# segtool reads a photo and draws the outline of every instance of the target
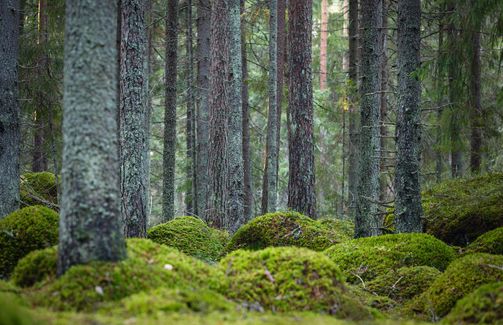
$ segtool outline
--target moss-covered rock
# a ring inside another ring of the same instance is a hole
[[[58,206],[57,193],[57,186],[55,174],[48,172],[34,172],[32,173],[26,173],[21,176],[20,183],[20,197],[22,206],[43,205],[56,210]]]
[[[45,249],[33,251],[21,259],[18,262],[11,275],[11,281],[21,287],[29,287],[40,281],[53,279],[56,275],[57,261],[57,247],[53,246]]]
[[[407,266],[429,266],[434,267],[440,270],[444,270],[447,266],[455,257],[455,251],[450,247],[441,241],[427,234],[391,234],[379,236],[355,239],[338,244],[331,247],[323,252],[334,262],[338,265],[348,278],[348,282],[355,283],[371,280],[379,276]]]
[[[13,284],[13,283],[1,280],[0,281],[0,295],[12,302],[18,305],[24,306],[28,304],[23,296],[23,293],[21,289]],[[0,324],[2,324],[1,321]]]
[[[412,267],[403,267],[381,275],[370,281],[367,285],[368,290],[382,296],[387,296],[400,303],[413,298],[425,291],[441,273],[439,270],[433,267],[425,266],[414,266]]]
[[[0,220],[0,278],[4,278],[10,275],[19,260],[33,250],[41,249],[55,245],[58,241],[58,228],[59,216],[55,211],[43,206],[30,206],[16,211]]]
[[[444,316],[452,309],[456,302],[473,291],[481,285],[499,281],[503,281],[503,256],[480,253],[465,256],[452,262],[443,274],[442,273],[422,295],[412,301],[408,308],[412,313],[421,318],[427,318],[435,320]]]
[[[34,299],[36,304],[56,310],[79,310],[90,311],[98,309],[104,303],[119,300],[136,293],[163,287],[171,288],[180,286],[185,287],[207,287],[218,282],[218,270],[173,248],[157,244],[145,239],[131,239],[127,241],[128,251],[128,259],[115,263],[94,262],[87,265],[80,265],[72,267],[61,277],[41,289]]]
[[[439,184],[430,189],[423,192],[422,197],[426,232],[450,244],[461,246],[465,246],[482,234],[495,228],[503,226],[503,173],[494,173],[470,179],[460,179],[450,180]]]
[[[28,311],[16,304],[9,295],[5,295],[0,292],[0,324],[5,325],[29,325],[36,324],[31,317],[28,312]]]
[[[263,250],[255,251],[238,250],[230,254],[220,261],[220,266],[226,275],[220,289],[227,297],[249,304],[255,304],[266,309],[280,312],[289,311],[314,311],[332,314],[339,318],[366,319],[371,318],[371,312],[360,304],[358,300],[352,297],[344,285],[344,277],[336,265],[321,253],[315,252],[305,248],[289,247],[271,247]]]
[[[448,315],[444,318],[443,322],[446,324],[499,324],[503,323],[503,282],[500,282],[483,285],[457,302],[455,306]]]
[[[174,247],[187,254],[206,261],[215,261],[219,256],[223,249],[222,241],[222,236],[214,230],[207,226],[205,222],[198,218],[190,216],[178,217],[168,222],[155,226],[148,230],[148,238],[157,243],[169,246]]]
[[[492,254],[503,255],[503,227],[499,227],[480,236],[473,242],[467,247],[466,251],[469,253],[473,253],[480,252]]]
[[[332,234],[331,237],[336,239],[339,242],[346,241],[354,238],[354,223],[350,220],[346,220],[331,218],[322,218],[316,221],[323,227]]]
[[[385,313],[388,313],[395,308],[399,304],[394,300],[386,296],[382,296],[377,294],[358,284],[359,285],[347,285],[348,290],[350,291],[352,295],[358,299],[362,304],[378,310]]]
[[[319,251],[343,240],[341,236],[337,236],[335,231],[329,230],[327,225],[323,225],[308,217],[296,212],[275,212],[256,217],[243,226],[234,234],[226,248],[228,252],[239,249],[257,250],[272,246],[293,246],[304,247]]]

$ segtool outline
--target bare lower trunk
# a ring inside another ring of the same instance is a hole
[[[470,113],[471,135],[471,139],[470,143],[471,145],[470,168],[473,175],[480,173],[481,163],[482,131],[483,125],[482,116],[481,93],[481,70],[480,47],[480,41],[481,35],[479,31],[474,31],[472,37],[472,42],[471,46],[472,56],[470,74],[471,105],[472,107]]]
[[[325,90],[327,87],[327,60],[328,30],[328,18],[329,14],[328,9],[328,0],[321,0],[321,15],[320,38],[320,90]]]

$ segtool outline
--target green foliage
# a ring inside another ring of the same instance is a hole
[[[371,312],[360,304],[358,300],[352,297],[344,285],[344,277],[337,266],[321,253],[315,252],[304,248],[290,247],[270,247],[263,250],[255,251],[237,250],[222,259],[219,265],[226,276],[219,289],[229,298],[251,304],[257,304],[266,309],[280,312],[291,311],[315,311],[332,314],[339,318],[366,319],[371,318]]]
[[[45,249],[33,251],[21,259],[18,262],[11,275],[11,281],[18,286],[23,287],[28,287],[46,279],[50,280],[54,278],[56,274],[57,262],[58,257],[57,254],[57,247],[53,246]]]
[[[455,306],[443,321],[447,324],[497,324],[503,320],[503,282],[500,282],[483,285],[457,302]]]
[[[413,300],[407,308],[417,316],[425,318],[428,317],[435,320],[446,315],[454,306],[456,302],[480,286],[484,284],[495,282],[503,280],[503,256],[480,253],[465,256],[456,260],[450,264],[443,274],[439,276],[425,292],[420,296]]]
[[[425,291],[441,273],[439,270],[433,267],[425,266],[416,266],[412,267],[404,267],[381,275],[370,281],[367,285],[368,290],[382,296],[386,296],[391,298],[400,303],[411,299]]]
[[[35,172],[31,173],[26,173],[21,176],[20,187],[20,198],[23,206],[43,205],[53,209],[58,207],[56,178],[54,174],[49,172]]]
[[[499,227],[480,236],[473,242],[467,247],[467,252],[471,253],[480,252],[486,253],[503,255],[503,227]]]
[[[239,249],[245,249],[256,250],[271,246],[293,246],[304,247],[319,251],[324,249],[340,241],[342,241],[345,235],[340,235],[335,229],[329,229],[327,223],[322,224],[308,217],[296,212],[275,212],[256,217],[240,228],[232,237],[226,248],[227,252]]]
[[[27,325],[36,324],[32,319],[26,310],[20,307],[13,302],[10,296],[0,293],[0,324],[5,325]]]
[[[201,259],[207,261],[215,261],[223,250],[222,242],[224,235],[208,227],[204,221],[195,217],[188,216],[178,217],[168,222],[155,226],[148,230],[148,238],[157,243],[169,246],[174,247],[187,254]]]
[[[422,195],[425,225],[426,232],[450,244],[465,245],[487,231],[503,226],[503,173],[493,173],[470,179],[460,179],[450,180],[439,184],[428,190],[424,191]]]
[[[429,266],[434,267],[440,270],[444,270],[451,260],[455,259],[455,253],[453,249],[441,241],[427,234],[392,234],[373,237],[355,239],[335,245],[326,250],[325,253],[330,259],[338,265],[348,278],[349,282],[354,283],[358,283],[362,280],[367,281],[405,266]]]
[[[59,218],[56,212],[44,206],[30,206],[16,211],[0,220],[0,278],[9,276],[19,260],[31,251],[48,247],[55,245],[58,241],[58,223]]]

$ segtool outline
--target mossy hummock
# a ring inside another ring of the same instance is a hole
[[[30,206],[16,211],[0,220],[0,278],[8,277],[20,259],[32,251],[52,246],[58,243],[58,228],[59,216],[55,211],[43,206]]]
[[[473,242],[467,247],[466,252],[471,253],[480,252],[492,254],[503,255],[503,227],[499,227],[480,236]]]
[[[32,325],[37,324],[32,318],[26,310],[15,303],[10,295],[6,295],[0,292],[0,324],[5,325]]]
[[[58,206],[58,192],[55,174],[48,172],[33,172],[21,175],[20,186],[20,197],[22,206],[43,205],[56,210]]]
[[[328,231],[332,233],[332,237],[337,239],[340,242],[346,241],[354,238],[354,229],[355,225],[351,220],[339,219],[325,217],[320,219],[316,221],[328,230]]]
[[[54,279],[56,275],[57,263],[58,256],[57,255],[57,246],[53,246],[48,248],[31,252],[23,258],[19,260],[11,275],[11,281],[18,286],[23,287],[29,287],[41,281]]]
[[[432,236],[425,234],[391,234],[387,235],[355,239],[338,244],[331,247],[324,252],[334,263],[338,265],[348,278],[348,282],[355,283],[371,280],[379,276],[407,266],[430,266],[443,271],[456,256],[454,249]]]

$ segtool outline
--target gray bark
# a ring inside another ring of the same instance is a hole
[[[388,12],[389,0],[382,0],[382,27],[380,31],[381,35],[381,48],[382,52],[381,57],[381,70],[380,93],[380,148],[381,152],[380,169],[380,201],[383,202],[387,201],[388,185],[386,170],[387,163],[392,157],[387,150],[388,140],[388,128],[387,124],[388,106],[388,97],[387,93],[388,85],[388,66],[387,47],[388,37],[387,33],[388,27]]]
[[[59,247],[58,274],[62,274],[73,265],[85,263],[95,260],[106,261],[116,261],[125,258],[126,253],[120,214],[119,170],[117,114],[118,106],[117,23],[117,1],[104,2],[93,0],[67,0],[66,6],[64,85],[63,152],[62,189]]]
[[[380,189],[379,178],[380,150],[380,92],[382,43],[379,38],[382,19],[382,0],[361,0],[361,7],[362,16],[361,23],[361,60],[360,111],[361,115],[360,122],[359,166],[356,205],[355,228],[355,237],[377,236],[381,233],[381,220],[378,209],[378,205]]]
[[[20,143],[20,106],[19,104],[18,77],[19,34],[20,6],[19,0],[7,0],[0,2],[0,30],[2,30],[0,37],[0,85],[0,178],[2,181],[0,188],[0,219],[15,210],[19,208],[19,180],[20,176],[19,167]]]
[[[304,1],[288,1],[288,7],[289,17],[288,21],[289,25],[288,32],[289,55],[288,62],[289,76],[288,80],[289,86],[289,167],[288,200],[288,207],[299,212],[314,218],[316,217],[315,174],[314,157],[313,114],[313,105],[311,57],[312,31],[312,0]]]
[[[398,58],[398,104],[396,134],[397,159],[395,173],[395,223],[397,232],[422,232],[422,210],[419,178],[420,172],[421,119],[420,114],[420,99],[421,87],[418,77],[413,75],[420,68],[420,33],[421,11],[420,0],[398,0],[398,42],[397,46]]]
[[[146,19],[147,0],[120,0],[120,46],[119,59],[120,69],[119,100],[119,128],[121,191],[121,211],[124,227],[124,234],[128,237],[146,237],[148,213],[149,141],[148,85],[148,35]]]

